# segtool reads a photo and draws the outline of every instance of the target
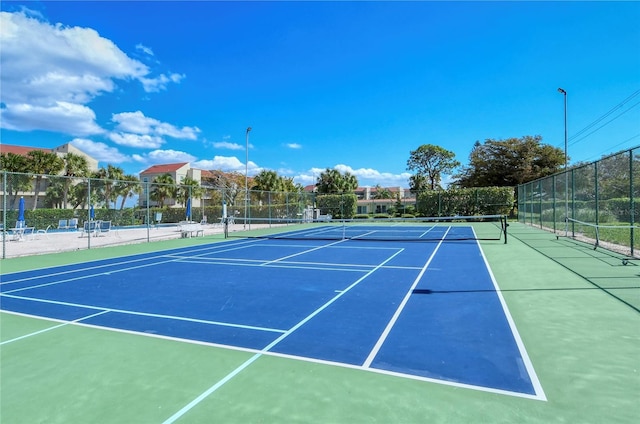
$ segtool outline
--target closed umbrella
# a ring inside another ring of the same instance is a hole
[[[94,220],[95,219],[95,215],[94,206],[92,205],[91,204],[89,213],[90,217],[90,220]]]
[[[25,220],[25,215],[24,217],[25,211],[25,201],[23,197],[21,197],[19,201],[18,217],[17,221],[23,224]],[[24,225],[19,225],[22,226]]]
[[[191,221],[191,198],[188,198],[186,204],[186,215],[187,221]]]

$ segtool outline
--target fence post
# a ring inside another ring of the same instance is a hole
[[[633,150],[629,150],[629,174],[630,178],[629,185],[629,191],[630,205],[629,203],[630,211],[630,251],[632,257],[634,254],[634,236],[635,214],[634,187],[633,181],[634,179],[633,168]]]
[[[599,209],[600,211],[599,202],[599,191],[598,170],[598,163],[597,160],[594,164],[594,170],[595,192],[595,219],[596,229],[599,224]]]
[[[3,224],[2,239],[2,258],[6,260],[6,242],[7,220],[7,193],[6,188],[7,190],[7,183],[8,173],[5,169],[3,172],[3,190],[2,188],[3,196],[3,216],[2,220]]]

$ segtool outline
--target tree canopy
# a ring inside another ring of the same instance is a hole
[[[410,157],[407,163],[407,170],[416,172],[410,179],[410,187],[412,191],[420,191],[426,189],[434,190],[440,187],[442,175],[451,172],[461,164],[455,158],[455,154],[439,146],[429,144],[425,144],[410,152]]]
[[[342,173],[336,169],[327,169],[321,173],[317,180],[316,184],[317,192],[323,194],[332,194],[351,193],[356,190],[358,186],[358,182],[356,177],[348,172]]]
[[[511,138],[504,140],[487,139],[484,143],[476,142],[469,156],[469,165],[463,167],[460,173],[455,176],[457,186],[465,187],[515,186],[522,183],[546,176],[560,171],[565,160],[564,153],[561,149],[549,145],[543,144],[541,136],[525,136],[520,138]]]

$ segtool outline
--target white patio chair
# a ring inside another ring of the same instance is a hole
[[[36,238],[39,238],[41,234],[42,235],[44,235],[48,240],[48,234],[49,228],[50,230],[52,226],[50,225],[45,229],[40,229],[36,231]]]

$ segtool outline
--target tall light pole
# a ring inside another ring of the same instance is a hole
[[[568,236],[568,221],[569,217],[568,208],[568,177],[569,179],[568,170],[568,163],[567,144],[568,140],[567,133],[567,93],[563,88],[558,88],[559,93],[563,94],[564,98],[564,160],[565,182],[565,237]]]
[[[246,130],[246,149],[245,172],[245,202],[244,225],[244,229],[246,229],[247,222],[248,204],[249,197],[248,186],[248,161],[249,155],[248,151],[249,147],[249,132],[253,129],[249,126]]]

